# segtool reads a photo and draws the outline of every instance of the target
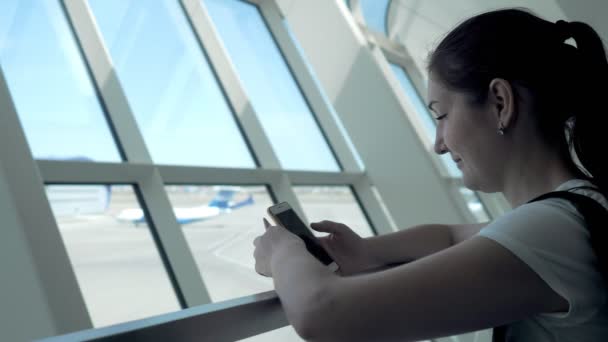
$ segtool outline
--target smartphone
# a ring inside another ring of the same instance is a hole
[[[282,202],[268,208],[268,213],[277,224],[287,229],[301,238],[304,242],[308,251],[320,261],[334,271],[338,270],[338,266],[321,245],[310,229],[306,226],[293,209],[287,202]]]

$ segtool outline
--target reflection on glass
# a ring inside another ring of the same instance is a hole
[[[211,298],[215,302],[272,290],[273,286],[271,279],[260,276],[255,271],[253,240],[264,232],[262,221],[268,207],[273,204],[265,186],[249,186],[245,187],[229,186],[165,186],[173,207],[175,215],[182,227],[184,234],[201,273]]]
[[[340,170],[311,111],[280,52],[257,7],[244,1],[234,0],[200,0],[208,10],[236,69],[252,104],[282,166],[287,169],[335,171]]]
[[[112,58],[119,77],[153,160],[157,163],[168,164],[226,167],[256,167],[207,59],[201,49],[178,1],[172,0],[141,1],[131,0],[93,0],[90,4]]]
[[[383,34],[388,35],[386,28],[387,13],[390,0],[361,0],[359,1],[366,25],[373,30],[379,33]]]
[[[359,205],[350,188],[345,186],[296,186],[294,190],[299,201],[309,222],[318,222],[324,220],[328,220],[343,223],[350,227],[354,231],[362,237],[369,237],[374,235],[372,230]],[[316,232],[314,233],[318,235],[324,235]]]
[[[44,159],[69,159],[119,162],[121,159],[97,97],[95,89],[59,1],[11,0],[2,0],[0,4],[0,66],[4,72],[9,88],[30,147],[35,158]]]
[[[140,209],[132,186],[100,185],[50,185],[45,188],[88,310],[94,326],[99,327],[179,310],[180,307],[157,250],[150,232],[145,222],[137,224],[123,218],[125,212]]]
[[[478,222],[486,222],[490,220],[489,216],[485,208],[474,191],[464,187],[460,187],[459,190],[461,194],[465,199],[467,203],[467,206],[469,210],[473,215]]]
[[[401,85],[403,90],[415,108],[417,116],[422,120],[427,136],[430,141],[435,141],[436,131],[436,125],[428,109],[414,85],[401,66],[391,63],[391,67]],[[446,168],[450,176],[456,178],[462,178],[462,172],[458,168],[449,155],[444,154],[440,156],[440,159]]]

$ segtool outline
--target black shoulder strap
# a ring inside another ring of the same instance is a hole
[[[590,231],[590,243],[595,254],[598,259],[598,267],[606,284],[608,284],[608,254],[606,250],[608,246],[608,210],[597,201],[587,196],[567,191],[554,191],[539,196],[527,202],[530,203],[550,198],[561,198],[567,200],[572,203],[584,219],[586,228]],[[501,342],[506,341],[507,326],[503,325],[495,328],[493,332],[493,342]],[[597,191],[598,188],[588,187],[578,187]],[[569,190],[579,189],[573,188]]]
[[[607,284],[608,284],[608,254],[606,250],[608,239],[608,210],[597,201],[587,196],[567,191],[554,191],[539,196],[528,202],[529,203],[549,198],[561,198],[567,200],[574,205],[574,206],[584,219],[586,228],[590,231],[590,243],[598,259],[598,267]]]

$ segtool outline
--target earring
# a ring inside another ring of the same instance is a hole
[[[505,128],[501,125],[503,124],[501,122],[499,125],[498,131],[497,131],[499,135],[504,136],[505,132],[504,133]]]

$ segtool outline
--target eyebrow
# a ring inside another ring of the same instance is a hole
[[[435,100],[434,100],[430,102],[427,107],[432,111],[436,113],[438,112],[432,107],[432,106],[437,103],[439,102]]]

